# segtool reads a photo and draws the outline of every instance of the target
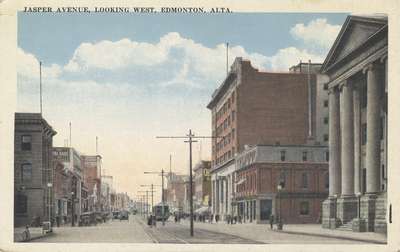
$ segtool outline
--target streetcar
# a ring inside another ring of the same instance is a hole
[[[168,219],[170,215],[169,206],[166,204],[164,204],[164,218],[163,216],[163,207],[161,203],[153,207],[153,212],[157,221],[162,221],[164,219],[164,221]]]

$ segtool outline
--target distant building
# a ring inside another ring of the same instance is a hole
[[[66,169],[62,163],[55,161],[54,182],[55,212],[55,217],[59,224],[63,224],[71,222],[72,211],[71,206],[71,202],[72,194],[71,196],[72,188],[72,173]]]
[[[53,202],[54,203],[53,181],[54,169],[52,155],[52,140],[56,132],[39,113],[15,113],[14,157],[14,226],[31,225],[34,220],[41,222],[49,220],[49,213],[54,216]]]
[[[329,178],[327,158],[328,148],[323,146],[269,145],[258,145],[249,147],[236,156],[236,183],[235,204],[237,208],[234,210],[234,214],[242,217],[245,222],[269,223],[271,213],[276,217],[281,216],[283,223],[317,223],[321,221],[321,208],[322,202],[328,195]],[[278,190],[278,185],[281,185],[281,190]]]
[[[165,193],[166,198],[165,199],[167,203],[171,208],[175,208],[177,210],[183,210],[185,198],[185,190],[184,179],[188,176],[184,175],[178,175],[174,173],[170,172],[167,177],[167,182],[166,195]]]
[[[110,212],[114,210],[111,198],[111,196],[113,192],[113,176],[107,175],[102,175],[101,178],[102,179],[101,184],[101,196],[100,201],[101,199],[102,210],[106,212]]]
[[[98,212],[102,210],[101,197],[101,175],[102,159],[100,155],[82,155],[81,157],[82,161],[82,165],[84,181],[88,189],[88,211],[93,211]]]
[[[212,162],[203,160],[196,164],[193,170],[194,176],[194,202],[195,208],[198,208],[203,206],[207,206],[211,205],[211,179],[210,175],[211,163]]]
[[[74,216],[74,224],[78,225],[80,220],[80,216],[84,209],[81,208],[85,206],[82,200],[82,194],[86,195],[82,190],[83,185],[84,181],[83,175],[81,155],[73,148],[69,147],[53,147],[53,156],[54,160],[64,165],[64,169],[66,169],[71,175],[71,202],[69,207],[71,210],[71,212]]]

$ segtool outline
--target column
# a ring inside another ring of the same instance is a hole
[[[329,153],[329,194],[331,197],[335,195],[340,195],[341,191],[341,177],[340,154],[340,117],[339,108],[340,110],[339,101],[339,90],[335,87],[329,91]]]
[[[367,181],[366,189],[367,193],[374,193],[380,191],[380,137],[381,125],[380,112],[381,106],[380,77],[378,72],[379,70],[375,62],[366,69],[367,71],[367,133],[366,156],[366,183]]]
[[[353,86],[353,102],[354,124],[354,192],[356,193],[360,193],[361,191],[361,124],[360,101],[360,91],[361,87],[358,85],[357,87]]]
[[[351,83],[348,82],[343,85],[341,94],[340,98],[342,99],[342,106],[340,109],[340,116],[342,124],[341,141],[341,156],[342,180],[341,193],[343,196],[352,195],[354,194],[354,142],[353,103],[353,93]]]

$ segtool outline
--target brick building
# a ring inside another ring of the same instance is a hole
[[[256,145],[258,146],[249,147],[236,156],[236,177],[237,181],[236,185],[235,202],[236,209],[234,211],[235,215],[242,216],[244,221],[251,222],[264,223],[268,222],[270,215],[281,216],[284,223],[317,223],[321,218],[321,208],[322,202],[328,195],[328,169],[327,158],[328,148],[323,146],[267,145]],[[278,184],[282,184],[282,189],[278,190]]]
[[[102,210],[101,197],[101,169],[102,159],[100,155],[81,155],[84,183],[87,187],[88,192],[88,211],[93,211],[97,212]]]
[[[82,188],[84,187],[83,175],[81,155],[73,148],[69,147],[53,147],[53,156],[54,160],[62,164],[67,171],[71,174],[71,200],[68,207],[71,211],[71,215],[74,214],[74,219],[73,221],[76,225],[80,220],[80,216],[84,209],[85,205],[81,198],[83,194],[85,197],[85,192],[82,192]]]
[[[52,141],[53,137],[56,133],[43,117],[40,113],[15,113],[14,157],[14,225],[19,226],[31,224],[36,217],[39,222],[49,221],[49,205],[51,217],[54,212],[52,205],[54,201],[53,184],[54,184],[53,177],[54,169],[52,155]]]
[[[250,62],[237,57],[228,75],[221,85],[214,93],[210,102],[207,106],[211,111],[212,117],[212,136],[220,136],[212,142],[212,167],[211,171],[212,189],[212,212],[221,216],[235,214],[233,198],[236,190],[235,183],[238,181],[236,177],[235,156],[243,151],[249,145],[316,145],[327,146],[328,138],[323,128],[327,131],[327,121],[322,124],[318,121],[323,115],[328,113],[328,108],[321,108],[321,94],[328,92],[323,84],[326,79],[318,75],[316,69],[322,65],[312,64],[304,70],[303,64],[293,67],[290,72],[262,72],[252,67]]]
[[[329,125],[330,137],[329,142],[330,156],[329,169],[330,177],[329,198],[324,202],[323,215],[323,227],[330,228],[336,228],[340,226],[357,231],[365,231],[386,232],[387,224],[386,213],[387,205],[387,163],[388,117],[387,108],[388,86],[388,23],[387,16],[376,15],[374,16],[348,16],[322,67],[322,71],[330,77],[329,88]]]
[[[193,170],[194,174],[194,202],[195,208],[198,208],[204,206],[208,206],[211,202],[211,179],[210,175],[211,163],[210,161],[206,161],[202,160],[197,164],[196,164]]]
[[[64,165],[60,162],[55,161],[54,180],[54,187],[55,207],[54,211],[57,222],[62,225],[71,221],[71,207],[72,177],[72,173],[65,169]]]

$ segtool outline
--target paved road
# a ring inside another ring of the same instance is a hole
[[[124,221],[115,220],[95,226],[81,227],[66,227],[54,228],[54,234],[44,238],[33,241],[34,242],[105,242],[128,243],[151,243],[153,242],[151,238],[144,230],[142,226],[135,220],[134,216],[130,216],[129,220],[122,220]]]
[[[116,220],[95,226],[85,227],[63,227],[54,229],[54,235],[33,241],[36,242],[105,242],[128,243],[194,243],[198,244],[205,243],[230,244],[256,244],[279,243],[304,244],[319,243],[332,243],[341,244],[356,243],[360,244],[360,242],[331,238],[290,234],[275,232],[268,229],[266,225],[258,225],[254,226],[248,225],[232,225],[201,223],[195,222],[194,237],[190,236],[188,220],[180,223],[175,223],[169,220],[164,227],[159,221],[156,227],[151,228],[146,224],[141,216],[135,216],[131,215],[129,220],[122,221]]]

